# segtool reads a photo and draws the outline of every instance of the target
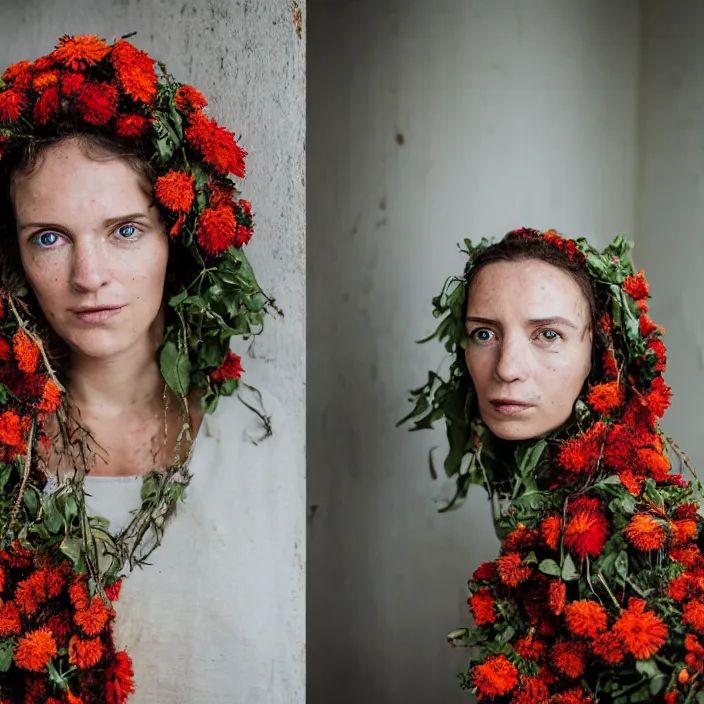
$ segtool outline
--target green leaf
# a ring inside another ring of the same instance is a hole
[[[39,500],[37,492],[32,486],[28,486],[23,493],[23,501],[31,518],[34,519],[37,517],[39,508]]]
[[[562,568],[562,579],[565,581],[573,581],[579,578],[579,573],[570,554],[568,553],[565,558]]]
[[[8,464],[0,464],[0,489],[4,488],[11,475],[12,471],[12,465]]]
[[[521,474],[525,476],[532,473],[537,466],[547,447],[547,441],[542,438],[534,442],[521,445],[516,452],[516,460],[518,468]]]
[[[160,365],[162,374],[169,387],[178,395],[182,397],[187,396],[190,388],[190,361],[187,353],[184,353],[174,342],[170,340],[164,343],[160,356]]]
[[[43,524],[50,533],[54,534],[59,532],[63,526],[63,519],[57,508],[56,501],[54,495],[50,494],[45,496],[42,503],[43,515]]]
[[[550,559],[544,559],[539,565],[539,570],[543,573],[551,576],[560,577],[562,573],[560,566],[554,560]]]
[[[85,564],[83,552],[83,546],[80,539],[71,537],[67,537],[62,542],[59,549],[72,563],[76,572],[83,573],[85,570]]]
[[[637,672],[651,678],[662,674],[654,660],[636,660],[635,668]]]
[[[625,580],[628,574],[629,568],[628,554],[627,551],[623,550],[618,555],[615,560],[614,567],[617,573],[621,578]]]
[[[185,288],[177,294],[173,296],[169,299],[168,304],[171,307],[175,307],[179,305],[185,301],[188,296],[188,290]]]
[[[2,641],[0,641],[0,672],[8,672],[12,663],[12,658],[14,653],[15,643],[14,639],[10,638]]]
[[[5,385],[1,384],[0,385],[0,404],[6,404],[7,400],[7,389]]]

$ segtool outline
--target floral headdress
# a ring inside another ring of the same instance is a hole
[[[242,370],[239,357],[229,349],[231,337],[257,335],[273,302],[261,291],[242,248],[253,235],[251,204],[240,198],[233,178],[244,178],[246,154],[232,134],[205,114],[206,98],[193,87],[178,83],[156,62],[123,38],[109,44],[97,36],[63,36],[53,52],[34,61],[23,61],[8,68],[0,79],[0,169],[8,179],[12,167],[34,142],[38,146],[75,134],[98,134],[118,143],[148,162],[154,176],[153,193],[180,259],[188,261],[180,288],[170,294],[160,365],[166,383],[183,402],[193,388],[199,390],[205,412],[213,411],[220,396],[234,393]],[[66,418],[66,400],[60,371],[48,348],[48,331],[25,300],[26,284],[6,267],[0,295],[0,696],[1,703],[123,704],[134,689],[129,655],[115,651],[112,635],[113,601],[118,597],[123,566],[141,564],[160,541],[166,522],[190,480],[187,464],[177,462],[166,471],[145,477],[141,507],[129,527],[118,536],[111,535],[100,520],[87,517],[81,483],[68,482],[52,493],[45,491],[47,478],[34,452],[37,442],[47,445],[57,440],[43,435],[43,424],[49,413]],[[149,534],[149,549],[136,547]]]
[[[502,540],[500,556],[480,566],[469,581],[469,605],[476,627],[452,632],[450,643],[471,647],[470,667],[459,679],[480,700],[514,704],[660,701],[671,704],[704,700],[704,559],[696,542],[701,524],[696,496],[702,486],[671,472],[670,458],[691,469],[687,458],[657,425],[669,405],[670,392],[662,376],[667,363],[661,330],[648,316],[649,288],[642,271],[635,274],[629,259],[630,245],[620,236],[600,254],[583,239],[569,240],[552,231],[543,233],[523,228],[506,236],[545,239],[586,270],[595,294],[598,316],[594,366],[569,424],[554,434],[504,447],[479,419],[472,385],[464,359],[467,281],[478,255],[490,245],[485,239],[477,247],[466,241],[467,265],[464,276],[451,278],[433,302],[440,324],[434,334],[454,356],[448,380],[431,371],[427,384],[414,392],[414,429],[426,428],[445,417],[450,448],[445,461],[445,473],[456,480],[455,496],[443,510],[458,506],[473,483],[483,485],[491,498],[497,534]]]

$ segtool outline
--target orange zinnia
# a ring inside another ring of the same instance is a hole
[[[594,386],[590,391],[587,398],[587,402],[594,412],[601,414],[607,414],[611,411],[620,407],[624,402],[623,391],[617,380]]]
[[[562,446],[557,456],[557,463],[567,470],[576,474],[588,473],[594,470],[602,451],[608,426],[603,421],[598,421],[581,435],[566,441]]]
[[[641,513],[634,515],[630,522],[623,530],[626,537],[633,546],[644,552],[661,549],[666,541],[667,533],[661,524],[653,517],[647,514]]]
[[[209,104],[201,92],[189,85],[181,85],[177,90],[174,97],[174,102],[178,110],[184,112],[188,112],[196,110],[200,110]]]
[[[696,521],[689,519],[684,519],[682,520],[677,520],[672,523],[672,527],[674,532],[673,541],[674,545],[680,545],[688,542],[696,537],[698,529]]]
[[[199,246],[207,253],[212,256],[217,256],[234,244],[235,232],[237,225],[232,208],[224,204],[204,209],[199,215],[196,235]]]
[[[50,414],[55,412],[60,405],[62,392],[52,379],[49,379],[46,383],[38,409],[41,412]]]
[[[14,121],[19,118],[27,102],[25,94],[15,89],[10,89],[0,93],[0,121]]]
[[[645,611],[645,600],[631,598],[627,609],[623,611],[613,626],[613,631],[622,641],[626,649],[637,659],[650,659],[666,642],[668,632],[665,624],[651,611]]]
[[[559,641],[553,647],[551,653],[553,665],[560,672],[568,678],[576,678],[582,675],[586,666],[586,649],[583,644],[576,642]]]
[[[518,524],[516,528],[510,533],[506,537],[501,547],[502,551],[506,553],[509,552],[527,550],[535,546],[539,536],[538,532],[532,529],[527,528],[524,524]]]
[[[699,599],[693,599],[685,605],[683,612],[682,621],[691,627],[700,634],[704,634],[704,603]]]
[[[193,175],[189,175],[182,171],[177,171],[172,169],[166,174],[158,178],[155,183],[154,190],[156,198],[168,209],[175,212],[188,212],[191,208],[195,196],[194,189],[194,184],[195,180]]]
[[[644,275],[644,271],[640,270],[637,274],[629,276],[624,280],[622,287],[626,293],[636,300],[643,300],[649,296],[649,287]]]
[[[505,696],[518,685],[518,669],[503,655],[489,656],[484,663],[474,667],[472,671],[472,683],[477,689],[477,699],[481,700],[486,697]]]
[[[635,497],[639,496],[642,492],[645,481],[645,477],[639,477],[633,474],[632,470],[623,470],[617,473],[623,486]]]
[[[49,58],[73,70],[82,70],[101,61],[110,51],[110,48],[104,40],[95,35],[70,36],[65,35],[60,38],[58,47],[50,54]]]
[[[468,602],[471,611],[477,626],[482,626],[493,623],[496,619],[495,605],[496,605],[494,598],[491,592],[488,588],[482,588],[474,594],[469,597]]]
[[[52,70],[44,71],[38,74],[34,77],[32,82],[35,89],[41,91],[51,86],[57,85],[59,81],[59,72]]]
[[[46,578],[47,574],[45,570],[41,569],[31,574],[24,580],[18,583],[15,592],[15,600],[20,610],[25,614],[32,615],[48,600],[49,596],[47,592],[47,583]]]
[[[613,352],[611,349],[607,349],[603,356],[603,364],[604,372],[607,378],[615,379],[618,378],[618,368],[616,360]]]
[[[20,370],[28,373],[32,373],[36,370],[40,356],[40,352],[36,343],[20,328],[13,337],[13,351]]]
[[[99,638],[95,638],[88,640],[84,640],[76,636],[72,636],[68,644],[69,656],[69,663],[83,669],[87,669],[95,666],[102,658],[104,652],[104,648]]]
[[[23,443],[23,427],[22,418],[12,411],[6,411],[0,415],[0,442],[10,447],[15,448],[21,447]]]
[[[528,660],[537,661],[541,658],[545,650],[545,644],[541,641],[530,634],[516,642],[514,646],[517,653],[523,658]]]
[[[658,417],[662,418],[670,405],[671,390],[664,381],[663,377],[659,376],[653,380],[650,390],[645,397],[645,401],[649,410]]]
[[[245,178],[245,160],[247,153],[237,143],[234,135],[200,112],[195,112],[189,117],[190,125],[184,133],[188,142],[201,152],[204,161],[214,167],[217,172],[223,175],[233,174],[240,178]]]
[[[583,636],[594,639],[598,634],[606,629],[608,620],[606,609],[600,604],[591,600],[580,600],[571,603],[565,607],[566,620],[568,627],[573,634],[577,636]]]
[[[547,700],[550,694],[549,689],[545,682],[538,677],[521,677],[519,688],[515,691],[510,704],[535,704]]]
[[[510,553],[510,554],[498,557],[495,562],[497,567],[497,571],[501,582],[510,587],[515,587],[520,583],[529,578],[531,574],[531,566],[522,564],[522,558],[517,553]]]
[[[701,553],[696,543],[683,546],[673,547],[667,552],[671,559],[682,564],[687,568],[691,568],[699,563],[701,557]]]
[[[95,595],[87,608],[77,611],[74,615],[74,620],[77,625],[81,627],[84,633],[89,636],[97,636],[105,627],[110,615],[109,611],[102,599],[99,595]]]
[[[16,605],[12,602],[5,602],[0,608],[0,638],[6,638],[12,635],[16,635],[20,633],[22,628],[20,613]]]
[[[589,509],[576,511],[566,528],[564,535],[564,544],[579,557],[583,558],[587,556],[596,557],[600,555],[603,547],[609,535],[608,523],[604,515],[600,511]]]
[[[123,90],[133,99],[148,104],[155,98],[157,91],[157,78],[154,67],[155,61],[145,52],[138,49],[128,42],[123,40],[118,40],[113,47],[110,58],[115,68],[117,78]]]
[[[46,629],[38,629],[19,639],[17,647],[14,654],[14,660],[18,667],[35,672],[39,672],[43,670],[57,653],[57,648],[56,643],[50,631]]]

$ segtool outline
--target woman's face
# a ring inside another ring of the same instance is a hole
[[[576,281],[561,269],[540,260],[527,260],[518,262],[499,262],[488,265],[477,274],[469,292],[466,323],[469,339],[465,359],[476,390],[481,418],[495,435],[503,439],[516,441],[534,438],[556,429],[569,418],[591,368],[592,332],[588,302]]]
[[[28,175],[16,176],[13,186],[13,203],[17,224],[21,260],[28,281],[48,322],[74,353],[95,359],[114,359],[145,345],[153,344],[154,336],[161,335],[163,295],[168,255],[168,239],[158,213],[137,174],[118,157],[94,161],[85,154],[76,140],[66,140],[44,151],[36,169]]]

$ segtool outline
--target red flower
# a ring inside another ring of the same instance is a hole
[[[639,328],[640,334],[644,337],[649,337],[651,334],[659,329],[658,327],[650,318],[644,311],[640,316],[639,323]]]
[[[109,586],[104,589],[105,593],[108,599],[113,603],[118,600],[122,585],[122,580],[120,577],[116,582]]]
[[[519,688],[515,691],[510,704],[535,704],[547,700],[550,692],[547,685],[538,677],[522,677]]]
[[[118,92],[114,85],[108,83],[86,82],[79,90],[75,98],[76,107],[82,119],[93,125],[104,126],[115,116],[118,100]]]
[[[177,90],[174,97],[176,108],[182,112],[190,112],[200,110],[208,105],[206,98],[197,90],[191,86],[187,85],[181,85]]]
[[[610,335],[612,331],[612,322],[610,317],[608,313],[604,313],[598,322],[597,326],[605,335]]]
[[[582,559],[587,556],[595,557],[599,556],[609,535],[608,523],[604,515],[600,512],[592,510],[578,510],[567,524],[564,535],[564,545]]]
[[[560,580],[554,580],[556,581],[551,581],[548,590],[548,604],[551,611],[556,615],[561,615],[565,609],[566,597],[566,584]]]
[[[584,644],[577,642],[558,641],[553,647],[551,653],[553,665],[560,672],[567,677],[573,679],[581,676],[586,666],[586,648]]]
[[[530,565],[523,565],[520,555],[512,553],[497,558],[495,562],[500,580],[508,586],[515,587],[530,577],[532,571]]]
[[[146,118],[140,115],[132,114],[122,114],[117,117],[115,129],[118,137],[127,138],[140,138],[145,134],[151,122]]]
[[[599,657],[606,663],[612,665],[620,663],[625,658],[626,652],[624,645],[619,637],[611,631],[598,634],[592,645],[592,649],[595,655]]]
[[[630,598],[628,609],[623,611],[613,626],[613,631],[622,641],[626,649],[637,659],[648,659],[658,652],[667,639],[667,627],[653,612],[645,610],[645,601],[638,599]]]
[[[682,564],[688,569],[696,566],[701,561],[701,554],[697,545],[690,544],[685,546],[671,548],[668,553],[671,559]]]
[[[221,383],[229,379],[239,379],[244,370],[241,366],[241,358],[228,349],[225,358],[221,364],[211,375],[212,380],[217,383]]]
[[[104,648],[99,638],[95,638],[87,640],[82,639],[77,636],[72,636],[68,644],[69,658],[69,663],[76,666],[81,669],[86,669],[94,667],[99,663],[103,656]]]
[[[40,355],[39,349],[35,342],[20,328],[13,337],[13,351],[18,364],[19,369],[25,372],[30,373],[34,372],[37,367]]]
[[[77,611],[74,615],[74,620],[77,625],[81,627],[84,633],[89,636],[97,636],[105,627],[110,615],[109,611],[102,599],[99,595],[95,595],[87,608]]]
[[[496,579],[498,575],[495,563],[493,562],[483,562],[475,571],[472,576],[472,579],[479,581],[490,581]]]
[[[200,112],[195,112],[190,117],[190,126],[186,128],[185,133],[186,138],[190,144],[201,152],[204,161],[214,167],[219,174],[226,175],[231,173],[240,178],[245,178],[245,158],[247,154],[237,143],[233,134],[220,126]]]
[[[558,515],[554,514],[544,519],[539,526],[542,537],[548,547],[553,550],[557,550],[562,532],[562,520]]]
[[[646,394],[645,401],[649,410],[657,417],[662,418],[670,405],[671,390],[666,384],[663,378],[659,376],[653,380],[650,391]]]
[[[6,84],[14,83],[14,88],[26,89],[29,85],[31,81],[33,63],[27,60],[23,60],[11,65],[3,72],[2,79]]]
[[[656,371],[664,372],[666,369],[667,360],[665,344],[658,338],[654,337],[649,339],[646,346],[648,350],[651,350],[657,359],[657,363],[655,364],[654,369]]]
[[[694,630],[701,634],[704,634],[704,602],[699,599],[693,599],[685,605],[683,612],[682,621],[684,624],[688,625]]]
[[[235,247],[240,248],[245,245],[249,242],[253,234],[251,229],[247,228],[240,224],[238,224],[236,230],[234,243]]]
[[[624,487],[634,496],[639,496],[642,492],[645,480],[645,477],[638,477],[629,470],[623,470],[618,473],[619,478]]]
[[[130,694],[134,692],[133,674],[131,661],[126,652],[122,651],[115,654],[114,660],[106,670],[106,677],[105,704],[124,704],[127,700]]]
[[[0,638],[6,638],[10,636],[19,634],[22,629],[21,616],[18,608],[14,603],[8,601],[0,606]]]
[[[6,411],[0,415],[0,442],[12,448],[20,448],[24,445],[23,426],[22,418],[12,411]]]
[[[154,67],[154,60],[145,53],[141,51],[125,40],[119,40],[113,46],[110,58],[115,68],[116,76],[121,87],[134,100],[149,104],[155,98],[157,91],[157,79]]]
[[[49,87],[42,93],[34,104],[33,113],[33,120],[39,124],[45,124],[54,118],[58,113],[60,109],[60,94],[59,87],[54,85]]]
[[[594,386],[590,391],[587,398],[587,402],[594,412],[601,414],[606,414],[618,408],[622,405],[624,400],[623,391],[620,385],[617,381],[613,381]]]
[[[528,550],[536,545],[540,537],[538,532],[528,528],[524,524],[519,524],[504,540],[501,548],[502,552],[507,553],[511,552]]]
[[[468,603],[477,626],[482,626],[493,623],[496,620],[495,601],[490,590],[484,587],[468,598]]]
[[[567,625],[573,635],[578,636],[587,637],[591,639],[596,638],[598,634],[606,630],[608,621],[606,609],[600,604],[591,600],[580,600],[568,604],[565,608],[565,614]]]
[[[38,672],[42,671],[48,664],[51,659],[56,656],[57,652],[56,643],[50,631],[46,629],[39,629],[29,633],[24,637],[20,638],[13,658],[18,667],[28,670]]]
[[[49,379],[46,383],[38,409],[41,412],[50,414],[55,412],[60,405],[62,392],[53,380]]]
[[[649,295],[649,287],[644,275],[644,271],[641,270],[636,274],[627,277],[623,283],[623,288],[626,293],[636,300],[641,300],[647,298]]]
[[[647,514],[641,513],[634,515],[629,524],[624,528],[623,532],[630,543],[639,550],[644,552],[661,549],[666,541],[667,534],[663,526],[653,517]]]
[[[32,81],[32,84],[35,89],[40,92],[51,86],[54,86],[58,84],[60,75],[58,71],[54,70],[47,70],[39,73],[35,75]]]
[[[49,59],[74,70],[82,70],[101,61],[111,50],[104,40],[95,35],[70,36],[66,35],[60,38],[58,47],[49,55]]]
[[[487,697],[491,698],[508,694],[518,685],[518,669],[503,655],[489,656],[484,663],[474,667],[472,673],[472,682],[477,691],[477,697],[479,701]]]
[[[603,448],[608,427],[603,421],[597,421],[586,432],[581,435],[566,441],[562,446],[556,458],[557,463],[565,469],[576,474],[590,473],[595,469]]]
[[[210,207],[203,210],[198,219],[196,234],[199,246],[210,256],[217,256],[234,244],[235,240],[235,232],[237,225],[232,208],[222,204],[214,208]]]
[[[16,121],[19,118],[26,105],[26,95],[18,90],[14,89],[10,89],[0,93],[0,122]]]
[[[85,84],[85,75],[81,73],[67,72],[61,76],[61,88],[63,96],[71,98],[75,96]]]
[[[156,198],[167,208],[174,212],[187,212],[191,209],[195,195],[194,188],[194,175],[189,175],[182,171],[177,171],[172,169],[166,174],[158,178],[155,183],[154,190]]]
[[[619,375],[618,370],[618,366],[614,354],[612,350],[609,349],[605,351],[603,358],[603,364],[604,372],[607,378],[613,379],[617,379]]]
[[[545,644],[536,638],[531,634],[530,634],[516,642],[514,646],[516,651],[522,658],[537,662],[543,656],[545,649]]]
[[[672,523],[673,533],[673,545],[680,545],[690,541],[696,537],[698,529],[696,521],[689,519],[685,519],[681,520],[677,520]]]

